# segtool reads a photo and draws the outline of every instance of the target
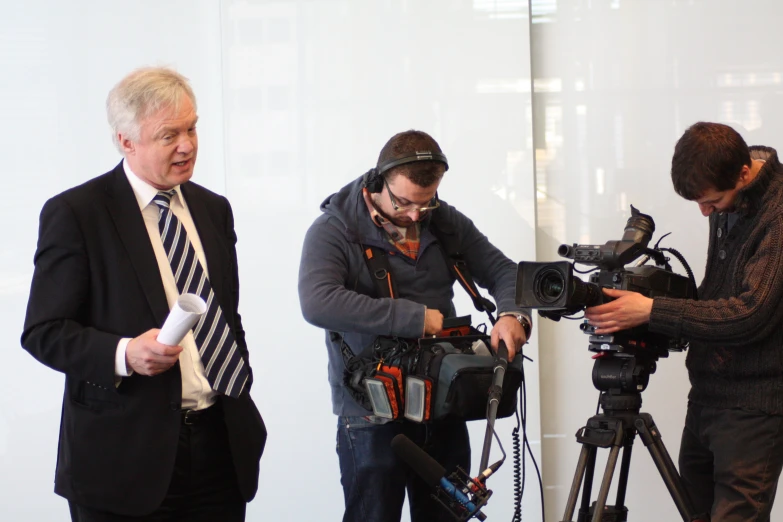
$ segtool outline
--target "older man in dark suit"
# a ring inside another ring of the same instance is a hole
[[[108,95],[107,110],[114,140],[125,159],[111,171],[51,198],[42,209],[32,285],[22,339],[23,347],[40,362],[66,375],[54,491],[68,499],[73,520],[92,522],[142,520],[243,521],[246,504],[257,491],[259,462],[267,436],[263,421],[249,394],[252,378],[244,332],[238,310],[239,285],[232,210],[228,200],[190,181],[197,155],[196,100],[186,79],[170,69],[146,68],[127,75]],[[182,293],[198,294],[209,304],[207,313],[176,347],[158,343],[157,334],[173,304]]]

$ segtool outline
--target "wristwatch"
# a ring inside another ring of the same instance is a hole
[[[498,315],[499,318],[505,316],[512,316],[521,324],[526,335],[527,340],[529,341],[532,329],[532,326],[528,317],[523,314],[519,312],[503,312]]]

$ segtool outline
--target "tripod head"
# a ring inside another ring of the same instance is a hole
[[[595,388],[603,392],[615,390],[619,392],[632,393],[640,393],[645,390],[649,382],[649,377],[657,370],[657,357],[652,358],[608,352],[604,354],[600,354],[594,357],[595,361],[593,366],[592,379]]]
[[[642,403],[641,392],[645,390],[649,382],[649,376],[657,370],[657,357],[632,355],[615,352],[605,352],[594,357],[595,361],[592,374],[592,378],[595,388],[601,391],[600,402],[601,407],[607,415],[623,413],[639,413]]]

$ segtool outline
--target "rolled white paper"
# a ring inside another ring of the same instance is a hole
[[[207,306],[204,300],[197,295],[188,293],[180,296],[169,314],[157,337],[157,341],[166,345],[175,346],[179,344],[191,328],[197,323],[200,318],[207,310]]]

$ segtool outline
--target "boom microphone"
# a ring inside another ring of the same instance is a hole
[[[484,521],[486,517],[467,496],[450,481],[446,477],[446,469],[403,434],[398,434],[392,439],[391,446],[395,453],[413,469],[424,481],[430,487],[441,490],[464,507],[467,511],[480,520]]]

